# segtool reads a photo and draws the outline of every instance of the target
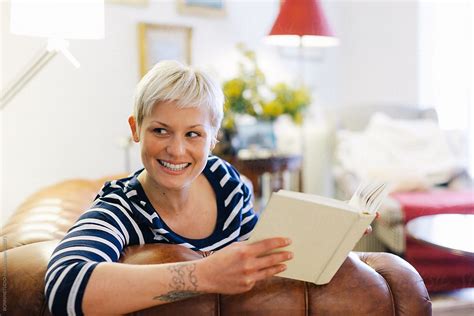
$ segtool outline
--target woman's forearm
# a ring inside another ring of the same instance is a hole
[[[198,270],[201,260],[169,264],[135,265],[112,263],[101,263],[94,270],[86,287],[82,304],[84,314],[89,315],[104,313],[111,314],[123,314],[198,295],[207,291],[207,287]]]
[[[290,240],[283,238],[270,238],[250,244],[240,243],[235,243],[218,251],[212,255],[198,260],[180,263],[144,265],[134,265],[115,263],[101,263],[95,267],[87,284],[82,302],[83,312],[88,315],[101,313],[114,314],[123,314],[190,297],[205,293],[237,294],[250,290],[256,282],[272,276],[283,271],[286,267],[282,262],[292,259],[292,254],[287,251],[273,252],[279,248],[284,247],[290,244]]]

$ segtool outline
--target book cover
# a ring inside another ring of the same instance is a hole
[[[375,218],[375,214],[383,196],[384,187],[377,189],[373,188],[362,192],[359,188],[349,203],[315,195],[281,190],[272,194],[270,200],[262,214],[257,225],[248,242],[253,242],[272,237],[288,237],[292,239],[292,244],[282,250],[293,251],[294,258],[287,262],[287,269],[277,276],[285,277],[320,284],[326,284],[330,281],[370,224]]]

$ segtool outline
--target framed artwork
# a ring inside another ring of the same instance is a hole
[[[183,14],[199,15],[206,16],[224,16],[226,12],[225,9],[225,5],[224,0],[177,0],[178,6],[178,11]]]
[[[273,123],[268,121],[259,121],[255,123],[246,123],[236,122],[237,134],[238,145],[238,149],[247,149],[251,148],[258,149],[267,149],[272,150],[276,148],[276,139],[273,127]]]
[[[191,65],[191,51],[192,31],[192,27],[182,26],[157,24],[143,23],[138,23],[138,29],[139,63],[141,77],[154,66],[153,65],[162,60],[170,59],[178,61],[188,65]]]

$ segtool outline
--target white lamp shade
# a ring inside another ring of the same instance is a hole
[[[104,0],[12,0],[11,5],[10,28],[12,33],[20,35],[25,35],[52,38],[69,39],[100,39],[104,37]]]

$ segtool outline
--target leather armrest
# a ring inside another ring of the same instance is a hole
[[[48,261],[59,240],[53,240],[30,244],[10,249],[1,253],[2,257],[0,264],[2,279],[6,288],[2,286],[0,291],[4,302],[2,311],[11,316],[36,315],[50,315],[46,304],[44,293],[44,278],[46,271]]]
[[[363,253],[357,253],[361,261],[368,265],[384,278],[389,285],[394,299],[395,308],[398,312],[397,315],[424,315],[428,310],[431,316],[431,301],[429,295],[422,278],[413,266],[399,256],[387,253],[374,253],[367,252]]]
[[[416,271],[404,259],[385,253],[351,253],[329,284],[320,286],[309,283],[278,277],[273,277],[257,283],[251,291],[236,295],[208,294],[151,308],[134,313],[133,315],[275,315],[388,315],[431,315],[431,303],[422,279]],[[3,277],[7,282],[6,292],[2,286],[1,293],[2,297],[6,297],[8,315],[49,315],[44,297],[44,277],[48,260],[58,241],[54,240],[17,247],[2,253],[3,259],[0,265]],[[195,260],[202,257],[199,253],[177,245],[149,244],[148,245],[127,247],[119,262],[131,264],[152,264]]]
[[[176,315],[181,314],[206,315],[304,315],[308,312],[317,315],[351,314],[366,315],[431,315],[431,302],[423,281],[414,268],[404,260],[394,255],[383,253],[351,253],[329,284],[320,286],[310,283],[277,277],[273,277],[257,283],[251,291],[236,295],[227,295],[209,294],[143,310],[132,315]],[[182,246],[170,245],[148,244],[150,245],[127,247],[121,262],[133,264],[151,264],[195,260],[203,257],[199,254]]]

